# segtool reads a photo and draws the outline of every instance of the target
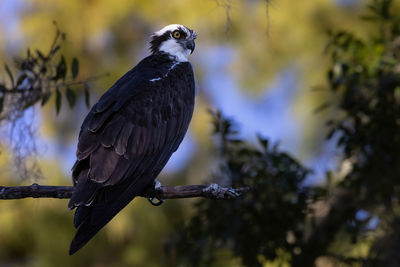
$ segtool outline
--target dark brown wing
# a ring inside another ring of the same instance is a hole
[[[162,79],[151,82],[149,80],[120,83],[119,88],[126,87],[130,82],[133,87],[127,92],[106,93],[93,108],[85,120],[80,132],[77,154],[77,161],[73,168],[73,180],[76,187],[69,204],[70,208],[78,207],[75,217],[74,223],[78,230],[69,250],[71,254],[80,248],[138,194],[151,184],[165,165],[173,152],[178,148],[187,130],[193,112],[194,102],[194,81],[192,69],[190,63],[180,63]]]

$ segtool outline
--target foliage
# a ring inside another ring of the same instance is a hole
[[[15,70],[5,63],[5,71],[9,80],[0,84],[0,124],[3,129],[8,129],[10,138],[10,145],[9,149],[13,152],[14,160],[14,168],[22,178],[39,178],[41,175],[34,158],[37,156],[37,149],[35,139],[34,112],[33,108],[36,103],[40,103],[43,107],[54,94],[54,102],[57,115],[60,110],[63,96],[65,97],[70,107],[73,108],[76,102],[77,96],[76,91],[81,88],[84,92],[86,105],[90,107],[89,98],[89,87],[87,81],[76,81],[79,74],[79,61],[76,57],[72,59],[71,67],[69,68],[65,56],[60,52],[67,35],[58,29],[55,21],[56,34],[48,52],[46,53],[37,48],[34,53],[28,48],[25,58],[19,58],[15,59]]]
[[[244,196],[232,201],[216,201],[202,200],[197,202],[195,214],[181,235],[177,248],[179,259],[194,266],[209,266],[215,259],[216,251],[223,249],[231,249],[236,257],[240,257],[245,265],[250,266],[260,265],[259,258],[263,257],[269,260],[273,260],[284,255],[289,259],[292,254],[298,252],[299,244],[303,237],[304,225],[307,207],[306,203],[307,189],[300,187],[308,172],[302,165],[286,153],[279,151],[277,146],[271,146],[266,138],[258,137],[258,144],[254,145],[239,138],[233,128],[232,121],[221,116],[220,111],[213,114],[214,133],[220,145],[218,150],[223,161],[220,166],[216,182],[221,182],[228,176],[232,187],[250,186],[253,190]]]
[[[381,28],[377,36],[373,36],[371,40],[363,41],[350,33],[344,32],[339,32],[332,34],[332,43],[327,47],[333,63],[328,75],[330,87],[338,100],[336,104],[338,109],[343,112],[344,116],[329,121],[330,132],[329,137],[335,135],[339,136],[337,145],[344,149],[344,160],[349,160],[353,162],[353,169],[345,178],[341,186],[361,194],[359,198],[378,200],[387,207],[392,206],[393,196],[399,197],[397,187],[399,170],[395,167],[399,161],[400,138],[397,134],[400,130],[400,40],[400,17],[393,17],[390,11],[390,1],[377,1],[371,8],[374,16],[369,17]]]
[[[223,160],[216,180],[229,177],[233,186],[250,185],[254,190],[246,197],[230,202],[197,201],[195,214],[187,225],[180,233],[176,250],[183,262],[192,266],[206,266],[215,260],[215,254],[220,249],[230,249],[235,257],[239,257],[245,266],[260,266],[266,260],[271,263],[278,258],[294,266],[312,266],[323,256],[331,262],[346,264],[362,264],[368,266],[400,266],[400,261],[396,255],[399,248],[400,168],[400,63],[400,19],[391,0],[375,0],[368,6],[370,13],[362,18],[372,24],[375,34],[364,40],[349,31],[331,32],[327,52],[331,59],[331,66],[328,71],[328,84],[333,95],[329,104],[323,104],[323,109],[332,106],[335,110],[334,117],[326,122],[329,129],[328,139],[337,137],[337,145],[343,152],[342,162],[351,166],[345,174],[336,173],[336,182],[324,186],[302,187],[302,182],[308,171],[288,155],[278,151],[276,147],[270,148],[267,140],[260,138],[257,146],[232,136],[231,122],[221,117],[219,113],[214,115],[215,132],[220,138],[220,152]],[[331,207],[324,217],[318,219],[317,210],[310,209],[321,201]],[[351,253],[363,244],[370,244],[367,253]],[[341,235],[349,238],[340,241],[340,250],[334,247]],[[347,246],[347,252],[342,251]]]
[[[398,212],[400,192],[400,138],[399,134],[400,130],[400,16],[391,0],[375,0],[369,7],[370,13],[363,18],[370,21],[375,30],[375,34],[366,40],[362,40],[350,32],[337,32],[332,34],[330,43],[327,50],[331,58],[332,64],[328,74],[329,85],[337,100],[334,104],[338,110],[342,111],[343,116],[334,118],[328,122],[330,133],[329,137],[336,135],[338,139],[337,145],[343,149],[343,161],[351,162],[352,168],[338,185],[353,195],[358,210],[367,211],[368,216],[362,219],[356,217],[356,213],[351,214],[344,223],[354,237],[354,242],[361,236],[365,236],[371,229],[366,227],[371,219],[379,220],[378,228],[385,227],[383,239],[398,235],[395,224],[398,220]],[[390,257],[392,250],[397,251],[397,246],[389,246],[383,251],[381,240],[377,239],[368,255],[371,259],[379,259],[382,266],[391,266],[398,265],[399,261]]]
[[[5,64],[5,70],[10,81],[8,85],[4,83],[0,84],[0,120],[10,120],[14,121],[22,116],[25,110],[36,103],[40,101],[42,106],[46,104],[52,95],[55,94],[55,105],[57,113],[59,113],[63,94],[64,94],[71,108],[75,105],[76,97],[76,92],[71,89],[81,87],[85,92],[85,96],[89,97],[87,82],[81,82],[75,81],[79,73],[79,62],[77,58],[73,58],[70,69],[69,69],[64,55],[60,54],[60,49],[63,42],[67,36],[56,27],[56,35],[47,54],[37,48],[34,54],[28,49],[25,58],[16,59],[16,77],[14,78],[13,72],[7,64]],[[69,78],[68,72],[71,73]]]

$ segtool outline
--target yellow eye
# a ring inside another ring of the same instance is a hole
[[[181,38],[181,33],[177,31],[176,30],[173,34],[173,36],[176,40],[177,39]]]

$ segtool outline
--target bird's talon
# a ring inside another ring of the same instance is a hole
[[[148,201],[154,206],[159,206],[165,202],[165,200],[163,199],[161,199],[154,197],[150,198],[148,198]],[[154,202],[154,200],[156,200],[159,202]]]

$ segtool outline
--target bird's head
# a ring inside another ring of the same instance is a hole
[[[197,36],[196,32],[182,25],[176,24],[171,24],[156,32],[152,36],[150,43],[150,49],[153,54],[160,52],[166,53],[174,57],[178,61],[188,61],[189,54],[193,53],[195,46],[195,40]]]

